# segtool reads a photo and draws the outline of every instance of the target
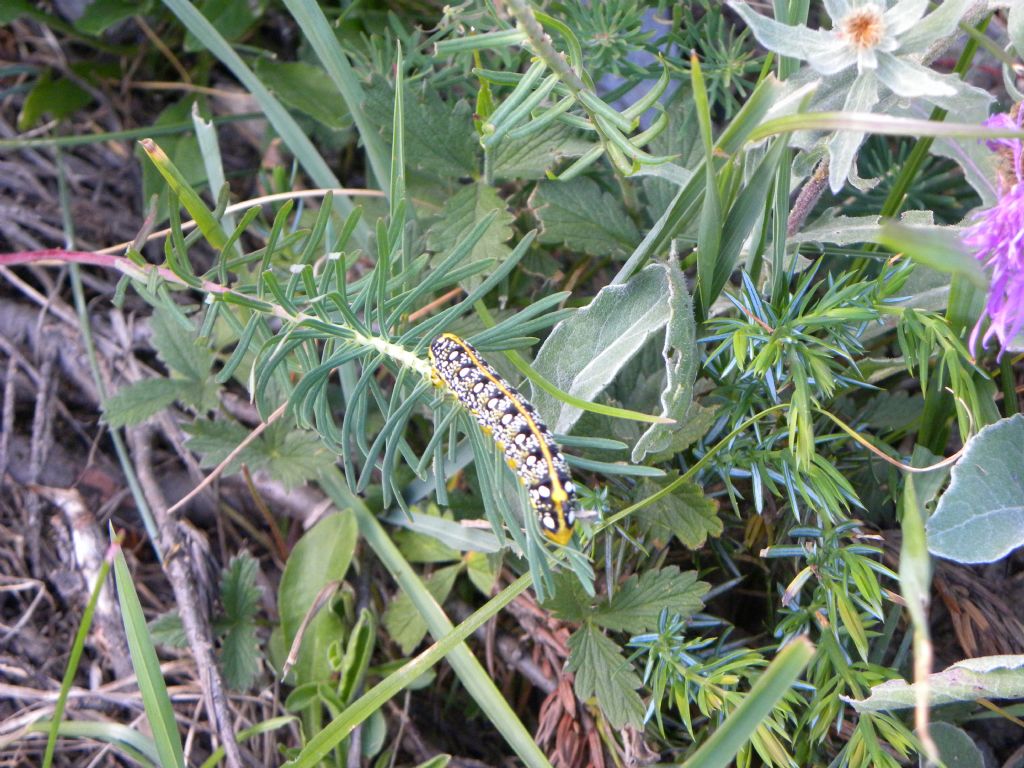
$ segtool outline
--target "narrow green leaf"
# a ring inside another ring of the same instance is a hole
[[[61,732],[61,728],[70,724],[62,720],[68,696],[78,670],[85,643],[89,636],[92,620],[101,590],[108,588],[107,579],[111,564],[109,557],[105,557],[101,564],[80,622],[69,656],[59,695],[55,702],[42,764],[44,768],[48,768],[52,765],[57,739]],[[152,742],[147,745],[152,747]]]
[[[750,739],[781,698],[789,691],[791,686],[814,655],[814,646],[804,637],[797,637],[782,650],[759,678],[741,704],[683,766],[687,768],[728,768],[739,751]]]
[[[135,671],[145,710],[161,765],[167,768],[175,766],[184,767],[184,756],[173,709],[160,669],[159,661],[148,633],[146,623],[132,577],[122,552],[119,548],[114,555],[114,569],[120,606],[133,667]]]
[[[697,237],[698,288],[702,316],[706,316],[714,298],[714,288],[723,222],[722,208],[718,185],[712,135],[711,119],[707,93],[699,60],[694,52],[691,57],[692,90],[696,106],[696,116],[704,150],[704,168],[705,172],[704,195]]]
[[[167,155],[156,143],[149,139],[143,139],[139,144],[164,179],[174,194],[185,208],[211,246],[219,250],[227,243],[228,237],[216,219],[185,177],[171,161]]]

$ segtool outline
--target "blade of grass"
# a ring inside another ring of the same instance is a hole
[[[113,559],[117,591],[132,661],[161,766],[168,768],[175,766],[184,766],[184,756],[173,709],[167,689],[161,673],[158,659],[148,631],[140,602],[134,587],[133,580],[122,552],[118,548]]]
[[[691,56],[691,70],[693,94],[699,131],[704,150],[705,187],[697,238],[698,295],[697,314],[698,320],[707,315],[713,301],[714,279],[719,253],[723,220],[722,207],[714,158],[710,108],[701,67],[697,56],[695,52]]]
[[[57,731],[60,736],[71,738],[86,738],[108,743],[119,750],[127,757],[145,767],[161,765],[160,759],[153,741],[145,735],[134,729],[118,723],[83,721],[64,721],[59,723]],[[41,720],[31,724],[25,729],[27,733],[46,732],[52,727],[51,721]]]
[[[43,768],[49,768],[52,764],[57,739],[62,723],[62,719],[68,695],[77,672],[100,593],[106,583],[111,564],[109,553],[101,566],[78,628],[69,657],[67,666],[58,697],[55,703],[42,764]]]
[[[814,655],[814,646],[806,637],[798,637],[782,650],[759,678],[741,704],[684,765],[684,768],[725,768],[730,765],[740,749],[749,739],[775,705],[785,694]]]
[[[302,30],[340,94],[356,125],[371,168],[379,184],[383,185],[389,178],[389,154],[382,138],[364,110],[366,96],[358,77],[348,60],[338,40],[335,29],[329,22],[319,4],[311,0],[283,0],[286,6]]]
[[[140,146],[195,222],[213,248],[221,249],[227,241],[226,233],[184,176],[171,161],[164,151],[152,139],[142,139]]]
[[[234,49],[189,0],[161,0],[190,32],[218,59],[226,66],[258,102],[265,116],[304,169],[318,187],[339,189],[342,185],[301,127],[245,63]],[[335,198],[336,209],[345,217],[354,209],[350,199],[339,196]],[[354,233],[360,246],[365,247],[369,238],[369,230],[361,220]],[[364,143],[369,140],[369,135],[363,135]]]
[[[483,606],[426,650],[389,675],[350,705],[313,737],[298,756],[287,764],[288,768],[312,768],[338,744],[348,736],[356,726],[382,707],[384,703],[415,681],[448,654],[457,650],[468,637],[530,586],[531,577],[525,574],[496,595]]]

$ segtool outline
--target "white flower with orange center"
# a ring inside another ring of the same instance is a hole
[[[830,29],[812,29],[805,25],[784,24],[759,14],[741,0],[728,0],[728,4],[747,24],[758,41],[766,48],[781,55],[806,61],[813,72],[825,77],[834,77],[855,68],[855,75],[846,92],[843,112],[870,113],[887,90],[901,99],[922,99],[935,106],[950,108],[950,100],[969,96],[978,100],[974,89],[955,76],[939,74],[921,63],[922,54],[936,41],[951,36],[973,0],[944,0],[932,13],[924,15],[929,6],[928,0],[909,0],[865,2],[854,0],[824,0],[824,7],[832,22]],[[835,192],[842,187],[853,168],[853,162],[864,135],[853,131],[839,131],[828,142],[830,161],[830,185]]]

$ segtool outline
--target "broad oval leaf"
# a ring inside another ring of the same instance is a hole
[[[667,264],[651,264],[623,285],[610,285],[602,289],[590,304],[556,326],[538,353],[534,365],[534,369],[563,391],[585,400],[593,400],[655,333],[670,325],[665,346],[668,351],[669,387],[663,395],[663,405],[670,417],[685,412],[692,375],[685,363],[692,353],[687,340],[693,338],[693,315],[683,276],[675,266]],[[563,403],[543,391],[533,391],[533,402],[555,433],[568,433],[581,415],[581,410]],[[644,451],[659,444],[660,440],[653,433],[645,442]]]
[[[963,457],[953,468],[950,486],[940,499],[935,512],[926,524],[929,549],[933,554],[962,563],[980,563],[998,560],[1024,543],[1024,415],[1018,414],[986,427],[968,441]]]
[[[983,768],[985,764],[981,751],[966,732],[950,723],[939,721],[930,724],[929,729],[930,734],[938,749],[943,762],[948,768]],[[923,761],[919,764],[924,765]]]
[[[283,573],[278,595],[282,626],[286,646],[290,646],[304,619],[320,592],[329,582],[341,580],[347,571],[356,545],[357,523],[352,513],[340,513],[326,517],[305,533],[292,550]],[[343,629],[339,618],[330,609],[322,608],[306,627],[300,651],[293,669],[298,684],[326,679],[331,673],[327,657],[327,646],[341,637]]]

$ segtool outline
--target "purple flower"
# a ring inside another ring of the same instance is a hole
[[[1005,153],[1012,162],[1012,168],[1004,176],[999,199],[995,206],[975,215],[973,224],[964,231],[962,239],[990,271],[991,279],[986,307],[970,335],[969,346],[974,350],[983,323],[987,317],[991,323],[980,340],[984,348],[993,336],[997,337],[1002,351],[1020,349],[1023,342],[1016,339],[1024,326],[1024,168],[1022,162],[1024,147],[1019,139],[1001,138],[987,141],[988,148]],[[1005,114],[996,115],[985,122],[986,126],[1001,129],[1020,130],[1024,116],[1024,108],[1020,108],[1015,119]]]

